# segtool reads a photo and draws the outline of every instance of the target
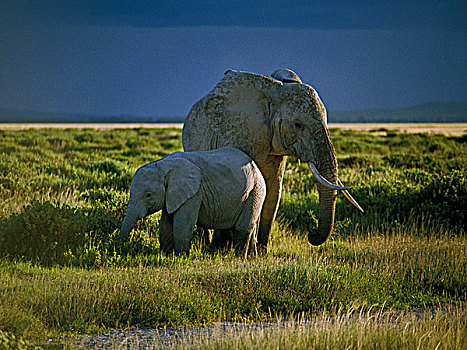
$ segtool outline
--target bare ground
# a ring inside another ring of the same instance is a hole
[[[383,135],[389,132],[423,133],[443,134],[450,136],[461,136],[467,133],[467,123],[330,123],[328,128],[339,128],[344,129],[365,131],[374,134],[379,134]]]
[[[441,307],[435,308],[404,310],[379,310],[360,313],[351,311],[339,316],[321,316],[308,320],[278,320],[267,323],[254,323],[220,322],[213,324],[178,328],[122,330],[104,334],[90,334],[78,335],[76,339],[66,341],[70,344],[93,350],[175,348],[179,347],[190,348],[190,344],[206,344],[211,340],[222,339],[226,337],[257,336],[264,333],[285,332],[295,332],[299,329],[303,332],[312,331],[325,331],[333,328],[339,330],[343,326],[358,323],[379,325],[385,327],[406,327],[410,324],[416,323],[422,320],[431,320],[442,317],[449,317],[464,312],[462,306]]]
[[[184,123],[107,123],[109,124],[103,123],[0,123],[0,129],[7,129],[14,130],[46,128],[64,128],[62,129],[71,128],[89,128],[103,130],[107,129],[126,128],[164,128],[171,127],[182,128]]]
[[[467,133],[467,123],[330,123],[328,128],[337,128],[353,130],[358,130],[375,134],[385,134],[388,132],[424,133],[443,134],[450,136],[461,136]],[[109,124],[89,123],[80,124],[54,123],[4,123],[0,125],[0,129],[20,130],[34,128],[87,128],[102,129],[129,128],[164,128],[169,127],[182,128],[184,123],[113,123]]]

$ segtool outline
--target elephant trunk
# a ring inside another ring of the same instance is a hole
[[[318,220],[318,228],[314,230],[308,234],[308,240],[310,244],[317,246],[322,244],[326,242],[332,232],[334,223],[335,207],[337,195],[337,191],[329,188],[321,184],[318,184],[319,199]],[[334,182],[328,176],[324,175],[332,182]]]
[[[318,224],[318,228],[312,231],[308,235],[308,240],[310,244],[317,246],[323,244],[329,237],[332,232],[334,223],[335,208],[337,196],[337,186],[330,186],[324,182],[330,183],[334,185],[338,185],[338,180],[337,161],[334,148],[328,136],[324,147],[319,148],[322,153],[317,155],[317,159],[323,160],[318,164],[319,172],[326,181],[321,181],[317,184],[319,195]],[[314,167],[310,166],[310,170]]]
[[[119,233],[117,240],[122,240],[124,241],[128,239],[130,233],[136,225],[138,219],[136,214],[132,213],[130,206],[127,210],[126,214]]]

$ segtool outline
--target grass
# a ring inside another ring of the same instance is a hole
[[[43,268],[26,263],[6,264],[1,268],[2,274],[0,287],[3,313],[2,324],[6,329],[33,339],[44,332],[48,335],[81,332],[103,332],[113,328],[127,328],[137,325],[143,328],[183,326],[227,320],[246,322],[266,322],[272,318],[301,316],[307,320],[318,314],[337,315],[337,311],[362,310],[372,307],[390,309],[415,309],[464,302],[467,296],[465,259],[467,246],[464,239],[444,237],[433,239],[396,235],[364,238],[335,242],[310,252],[304,240],[299,240],[293,249],[302,251],[291,256],[283,256],[290,248],[291,243],[284,234],[275,238],[271,256],[244,262],[233,257],[208,257],[197,255],[187,259],[160,258],[158,266],[142,266],[126,268],[113,267],[88,270],[72,267]]]
[[[131,178],[138,167],[181,148],[181,129],[117,129],[113,130],[73,129],[0,130],[0,323],[0,341],[20,348],[49,338],[66,339],[80,333],[104,332],[116,329],[175,327],[205,324],[222,321],[265,322],[280,318],[309,320],[306,325],[293,324],[253,335],[248,332],[178,344],[183,348],[307,348],[437,348],[466,348],[467,244],[465,233],[467,198],[465,179],[467,159],[466,138],[426,134],[390,133],[383,135],[337,129],[330,130],[340,165],[340,176],[344,183],[354,186],[352,193],[367,212],[362,216],[345,200],[338,198],[335,229],[330,241],[318,248],[310,247],[306,241],[307,231],[316,225],[317,197],[314,183],[305,166],[291,160],[287,166],[282,199],[268,255],[245,261],[239,260],[230,253],[218,255],[201,255],[201,244],[196,238],[189,258],[165,257],[160,252],[157,237],[158,214],[141,221],[126,244],[116,244],[114,240],[124,215]],[[423,316],[403,311],[423,309]]]
[[[359,313],[355,316],[339,316],[315,318],[310,321],[296,324],[290,323],[283,326],[270,329],[264,328],[256,332],[247,332],[233,333],[216,337],[206,337],[185,342],[179,345],[179,349],[263,349],[272,347],[278,349],[339,349],[358,348],[391,349],[462,349],[467,346],[467,338],[464,331],[467,326],[466,311],[455,309],[446,311],[437,312],[433,315],[419,315],[410,314],[406,316],[382,315],[370,315]]]

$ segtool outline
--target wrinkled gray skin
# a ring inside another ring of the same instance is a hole
[[[236,148],[226,147],[211,151],[199,152],[178,152],[139,168],[132,179],[128,206],[118,239],[126,240],[139,219],[161,210],[162,214],[159,227],[159,235],[161,250],[166,253],[189,254],[191,238],[195,224],[207,228],[223,229],[227,231],[233,231],[233,238],[236,255],[243,257],[255,254],[258,221],[266,193],[266,184],[256,164],[244,153]]]
[[[185,122],[183,130],[183,146],[185,151],[208,150],[228,145],[241,149],[255,161],[262,173],[266,182],[267,192],[261,215],[258,236],[258,247],[263,253],[267,251],[267,246],[272,225],[277,211],[287,156],[292,156],[305,162],[314,164],[322,176],[331,183],[337,185],[338,171],[335,151],[328,132],[326,109],[315,90],[310,86],[302,83],[299,77],[290,70],[282,69],[273,73],[272,78],[252,73],[228,70],[221,81],[204,97],[193,106]],[[318,228],[309,233],[308,240],[313,245],[323,244],[328,238],[333,228],[337,191],[318,183],[319,199]]]

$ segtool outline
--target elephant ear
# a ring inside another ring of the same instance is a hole
[[[273,79],[253,73],[229,70],[224,77],[204,99],[204,113],[207,119],[212,135],[211,148],[218,148],[224,146],[230,146],[238,148],[245,152],[254,160],[259,163],[264,162],[270,150],[271,145],[270,122],[272,103],[276,94],[282,83]]]
[[[166,193],[166,208],[168,213],[171,214],[180,208],[183,204],[197,193],[200,187],[202,175],[200,168],[192,162],[183,158],[175,158],[170,160],[171,164],[165,179],[167,188]]]
[[[302,82],[299,76],[293,71],[289,69],[278,69],[271,74],[271,77],[284,83],[302,83]]]

